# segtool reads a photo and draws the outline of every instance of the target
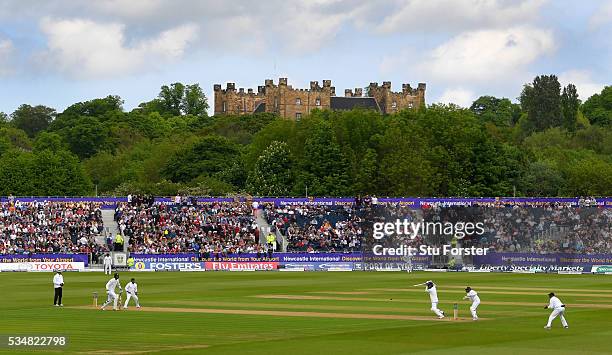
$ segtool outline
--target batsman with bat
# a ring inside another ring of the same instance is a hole
[[[113,301],[113,310],[118,310],[118,302],[120,302],[119,297],[115,291],[118,286],[120,295],[123,291],[119,279],[119,274],[115,273],[113,278],[108,281],[106,285],[106,290],[108,297],[106,302],[102,305],[101,310],[105,310],[105,307]]]
[[[431,310],[437,315],[439,319],[443,319],[445,317],[445,313],[437,307],[439,301],[438,300],[436,285],[430,279],[426,282],[421,284],[414,285],[412,285],[416,287],[425,285],[426,287],[425,291],[429,294],[431,302]]]
[[[476,291],[475,291],[468,286],[465,290],[466,294],[463,299],[470,299],[472,302],[472,306],[471,304],[470,309],[472,316],[473,320],[476,321],[478,320],[477,312],[476,311],[480,303],[480,299]]]

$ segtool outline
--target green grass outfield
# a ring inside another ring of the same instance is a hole
[[[461,273],[337,272],[204,272],[198,273],[121,273],[123,286],[132,276],[138,280],[142,309],[116,312],[95,310],[92,305],[92,292],[98,291],[101,303],[105,299],[104,286],[109,277],[100,273],[65,273],[64,308],[52,307],[52,273],[0,273],[0,335],[63,334],[69,336],[69,347],[55,352],[100,354],[107,353],[140,354],[396,354],[413,353],[436,354],[612,354],[612,278],[608,276],[586,275],[496,274]],[[459,302],[461,321],[437,320],[431,311],[428,296],[421,287],[410,287],[431,278],[437,283],[441,309],[452,316],[452,303]],[[554,291],[568,307],[566,314],[571,329],[563,329],[558,318],[549,332],[543,329],[550,311],[544,309],[549,291]],[[481,295],[480,322],[471,322],[467,301],[460,301],[468,284]],[[0,353],[14,354],[27,349],[4,349]]]

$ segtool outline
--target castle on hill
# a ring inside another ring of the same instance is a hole
[[[349,110],[355,108],[371,109],[386,114],[394,113],[404,109],[415,109],[425,104],[426,83],[419,83],[416,89],[407,84],[402,84],[402,91],[394,93],[391,89],[391,82],[386,81],[381,85],[375,82],[369,84],[364,95],[362,88],[346,89],[343,96],[336,96],[335,89],[331,84],[331,80],[323,80],[321,87],[318,81],[310,81],[310,89],[296,89],[288,84],[287,78],[279,78],[278,86],[270,79],[265,80],[265,85],[259,86],[256,93],[251,88],[246,91],[242,88],[236,90],[235,83],[227,83],[225,90],[220,84],[214,84],[214,111],[215,115],[229,114],[234,115],[248,114],[264,112],[275,113],[284,118],[298,120],[314,109]]]

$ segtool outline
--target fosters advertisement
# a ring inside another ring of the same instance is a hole
[[[129,269],[137,271],[153,270],[158,271],[205,271],[204,263],[200,262],[196,254],[162,254],[158,255],[152,254],[132,254],[131,256],[134,260],[134,265]]]

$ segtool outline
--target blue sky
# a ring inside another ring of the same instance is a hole
[[[612,1],[478,0],[302,0],[229,1],[165,0],[35,1],[5,0],[0,3],[0,111],[9,113],[22,103],[47,105],[62,111],[69,104],[111,94],[122,96],[127,110],[155,97],[161,85],[174,82],[199,83],[212,101],[212,84],[234,82],[238,87],[255,88],[268,78],[288,77],[291,85],[307,88],[310,80],[331,79],[337,93],[342,94],[345,88],[363,87],[372,82],[392,81],[394,89],[401,90],[401,83],[427,82],[426,102],[452,102],[466,107],[481,94],[517,98],[522,86],[538,74],[557,74],[563,84],[574,82],[583,100],[612,82]]]

